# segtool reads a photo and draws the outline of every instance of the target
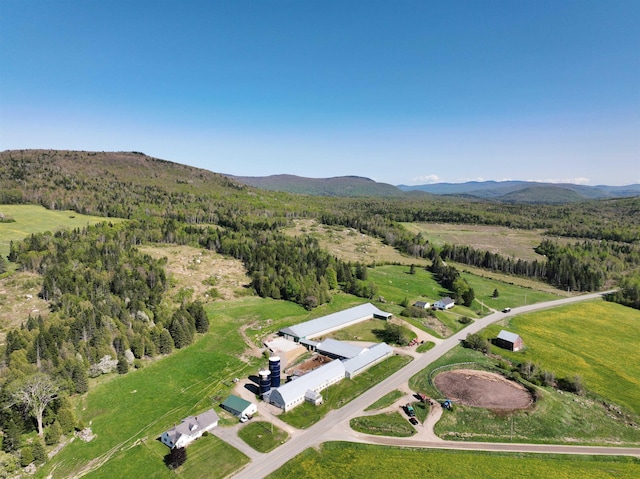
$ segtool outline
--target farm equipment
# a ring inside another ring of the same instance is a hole
[[[415,411],[411,404],[407,403],[405,407],[407,413],[409,417],[415,417]]]
[[[451,410],[453,406],[453,404],[451,400],[447,399],[442,403],[442,406],[444,409]]]

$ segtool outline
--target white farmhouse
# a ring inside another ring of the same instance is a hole
[[[180,424],[169,430],[164,432],[161,437],[161,441],[171,449],[185,447],[192,442],[203,435],[204,431],[209,431],[218,425],[219,417],[213,409],[209,410],[196,416],[190,416],[184,419]]]

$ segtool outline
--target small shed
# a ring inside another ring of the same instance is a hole
[[[524,344],[522,339],[518,334],[506,331],[507,330],[501,330],[496,339],[496,345],[504,349],[512,351],[518,351],[524,347]]]
[[[239,397],[234,395],[230,395],[227,399],[225,399],[221,405],[223,409],[238,417],[247,416],[247,417],[251,416],[257,412],[257,406],[254,404]]]
[[[427,309],[431,307],[431,304],[428,302],[420,301],[416,301],[414,304],[415,307],[423,309]]]
[[[309,402],[315,406],[321,405],[323,401],[323,399],[322,395],[318,392],[312,390],[308,390],[305,394],[305,401]]]

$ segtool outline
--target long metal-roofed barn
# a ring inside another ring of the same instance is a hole
[[[289,327],[284,328],[279,331],[281,335],[298,343],[302,339],[309,339],[321,336],[366,320],[375,318],[387,320],[391,318],[393,314],[382,311],[369,302],[361,305],[312,320]]]
[[[294,380],[283,385],[278,388],[272,389],[269,398],[269,402],[284,410],[285,412],[304,402],[307,391],[311,391],[318,393],[329,386],[338,382],[345,378],[345,368],[343,364],[340,360],[334,360]]]

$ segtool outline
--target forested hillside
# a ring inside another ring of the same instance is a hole
[[[40,296],[49,302],[51,313],[44,321],[40,316],[21,318],[22,327],[7,333],[2,374],[4,408],[0,411],[4,451],[15,452],[22,433],[57,424],[64,433],[75,426],[66,402],[53,399],[87,391],[87,376],[100,374],[107,368],[126,374],[130,361],[167,353],[190,344],[197,334],[207,332],[209,325],[199,298],[172,303],[166,298],[167,282],[164,263],[140,252],[137,246],[151,244],[175,244],[202,247],[242,261],[251,280],[252,291],[261,296],[292,301],[311,309],[330,300],[333,291],[343,290],[363,297],[373,297],[375,290],[367,281],[365,265],[346,263],[324,251],[311,236],[289,237],[280,231],[295,218],[313,218],[327,225],[342,225],[376,237],[411,257],[429,258],[441,283],[464,303],[473,302],[473,291],[452,266],[443,266],[447,260],[547,281],[559,288],[584,291],[597,290],[617,282],[624,287],[613,299],[638,308],[640,257],[640,202],[639,198],[587,202],[561,206],[500,204],[483,201],[410,196],[402,198],[366,198],[308,197],[258,190],[237,183],[221,175],[149,157],[139,153],[100,153],[65,151],[27,150],[0,152],[0,204],[39,204],[51,209],[68,209],[106,217],[103,224],[67,231],[35,234],[11,245],[10,254],[0,262],[1,274],[9,260],[22,270],[37,273],[42,283]],[[458,246],[435,247],[421,235],[408,232],[400,222],[438,222],[499,225],[515,228],[542,228],[551,235],[579,238],[572,244],[562,246],[549,239],[538,247],[547,261],[530,263]],[[21,393],[35,380],[54,391],[42,411],[31,409]],[[125,218],[129,221],[110,223],[109,217]]]

